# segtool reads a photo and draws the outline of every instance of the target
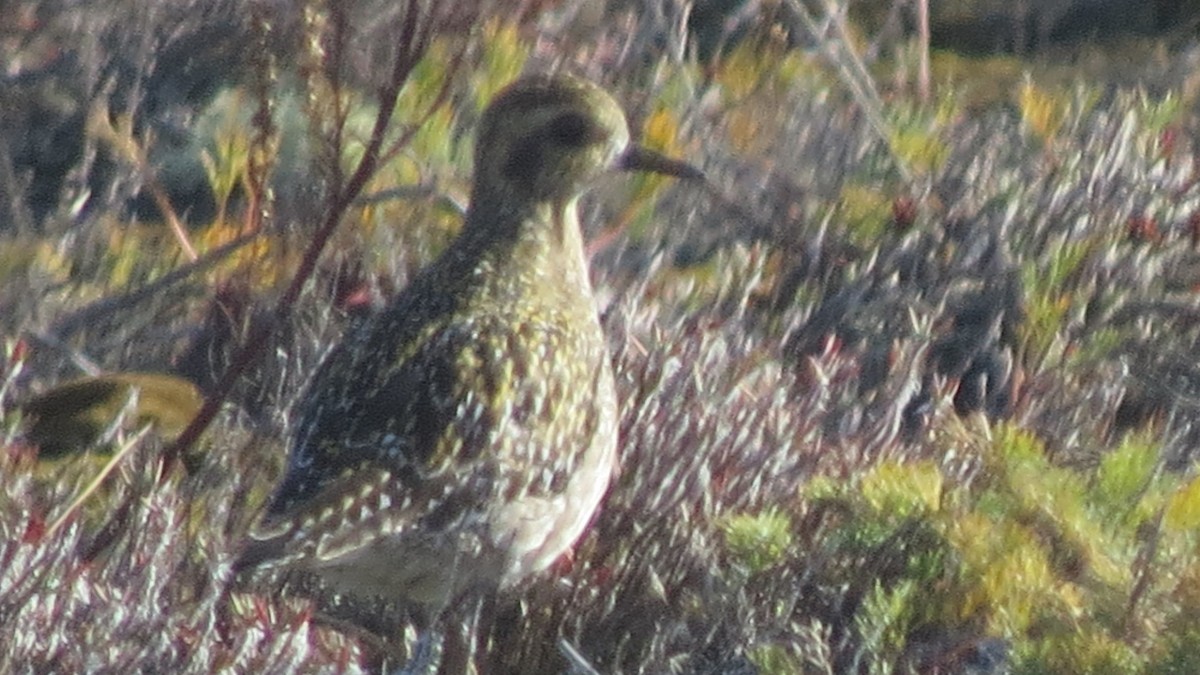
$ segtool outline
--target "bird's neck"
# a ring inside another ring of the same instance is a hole
[[[473,201],[456,246],[460,251],[463,262],[473,261],[476,272],[485,267],[496,269],[497,277],[512,285],[530,284],[535,288],[577,288],[590,293],[590,284],[575,198],[564,200],[531,201],[508,207],[490,207],[487,201]]]

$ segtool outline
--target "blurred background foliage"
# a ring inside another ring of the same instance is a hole
[[[494,672],[565,672],[560,639],[603,673],[1186,673],[1200,670],[1200,474],[1200,351],[1200,7],[1193,0],[1133,0],[817,2],[808,0],[534,0],[422,5],[432,38],[401,83],[390,74],[407,4],[379,2],[285,4],[232,0],[11,1],[0,29],[0,557],[0,626],[11,642],[0,656],[0,671],[354,672],[379,666],[378,640],[331,627],[331,614],[384,634],[405,622],[395,608],[345,606],[229,586],[228,563],[281,467],[289,405],[324,351],[348,325],[373,311],[455,235],[468,199],[474,129],[486,101],[520,73],[564,69],[601,81],[627,106],[635,137],[708,172],[707,190],[653,176],[611,177],[582,203],[594,273],[622,396],[622,473],[572,561],[505,602],[491,636]],[[340,224],[301,293],[182,467],[164,464],[162,451],[284,294],[326,220]],[[402,83],[377,166],[349,201],[338,201],[372,139],[387,85]]]

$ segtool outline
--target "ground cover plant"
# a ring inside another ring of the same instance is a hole
[[[0,672],[357,672],[379,668],[388,649],[376,634],[404,633],[404,612],[233,579],[229,564],[282,468],[290,404],[329,344],[434,256],[458,228],[467,191],[474,124],[492,94],[523,71],[565,68],[605,84],[625,106],[641,141],[705,169],[708,187],[651,177],[615,177],[584,200],[593,270],[621,397],[621,470],[592,528],[571,558],[500,603],[489,640],[492,672],[706,673],[1189,673],[1199,669],[1200,485],[1193,452],[1200,437],[1200,196],[1195,29],[1104,47],[1122,63],[1097,69],[1093,46],[1069,52],[1080,66],[933,53],[930,98],[908,85],[915,43],[900,35],[894,58],[860,62],[886,41],[869,16],[829,14],[799,2],[767,3],[727,18],[715,35],[688,17],[689,3],[493,3],[465,9],[389,3],[314,3],[293,9],[236,0],[17,3],[20,26],[0,39],[7,65],[0,107],[0,404]],[[176,419],[191,391],[165,398],[123,386],[55,458],[31,443],[29,399],[81,374],[169,372],[221,404],[198,439]]]

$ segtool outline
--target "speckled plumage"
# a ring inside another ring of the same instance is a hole
[[[580,536],[606,489],[616,461],[617,407],[610,361],[594,304],[574,202],[593,176],[612,168],[653,170],[680,176],[696,176],[695,171],[631,145],[625,119],[615,100],[594,85],[571,77],[523,79],[502,92],[484,113],[479,130],[471,205],[461,234],[385,311],[354,330],[323,360],[298,407],[297,425],[285,476],[239,564],[299,568],[316,573],[337,590],[398,600],[435,612],[471,586],[507,587],[546,567]]]

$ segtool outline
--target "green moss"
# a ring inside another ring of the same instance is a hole
[[[728,517],[719,525],[724,534],[726,546],[734,563],[745,569],[751,574],[756,574],[782,562],[792,547],[791,522],[787,515],[777,511],[768,511],[753,515],[736,515]]]

